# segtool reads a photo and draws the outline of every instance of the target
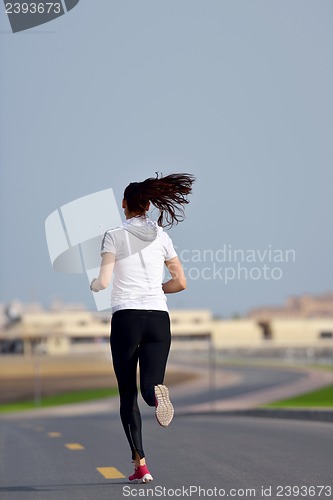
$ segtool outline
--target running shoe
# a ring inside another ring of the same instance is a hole
[[[174,414],[174,409],[169,397],[169,392],[168,388],[164,385],[157,385],[154,387],[155,399],[155,415],[158,422],[161,426],[166,427],[169,425],[173,418]]]
[[[134,474],[129,477],[129,481],[133,483],[145,483],[153,481],[153,478],[148,469],[146,465],[140,465],[142,466],[135,467],[135,471]]]

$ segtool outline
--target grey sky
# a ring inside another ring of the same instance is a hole
[[[44,223],[47,216],[62,205],[82,196],[111,187],[120,206],[124,187],[130,182],[154,176],[156,171],[167,173],[187,171],[196,175],[197,179],[185,221],[169,233],[179,251],[210,249],[215,252],[227,245],[242,249],[295,249],[296,261],[280,265],[283,272],[282,279],[236,279],[227,284],[221,279],[189,279],[187,291],[168,298],[169,307],[211,308],[214,313],[226,316],[263,304],[282,303],[287,296],[304,292],[319,293],[332,289],[333,267],[332,213],[333,107],[333,3],[328,0],[208,0],[137,1],[81,0],[72,11],[52,22],[25,32],[12,34],[1,3],[0,7],[1,103],[1,284],[0,302],[7,302],[15,298],[25,301],[36,300],[48,305],[54,296],[94,307],[86,276],[57,273],[51,267],[46,244]],[[200,271],[208,264],[191,262]],[[216,267],[237,265],[216,262]]]

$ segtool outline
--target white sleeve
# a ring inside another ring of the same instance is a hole
[[[116,254],[115,240],[114,235],[111,231],[106,231],[103,238],[101,246],[101,254],[108,252],[115,254]]]
[[[174,248],[173,243],[171,239],[167,233],[163,233],[164,239],[163,245],[165,252],[165,261],[167,261],[177,256],[177,254]]]

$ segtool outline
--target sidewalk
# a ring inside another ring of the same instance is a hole
[[[333,422],[333,408],[301,408],[260,408],[260,406],[280,400],[285,399],[307,392],[318,389],[326,385],[333,384],[333,373],[322,370],[293,368],[304,373],[304,377],[299,380],[272,389],[256,391],[246,395],[221,400],[217,400],[202,404],[186,406],[179,408],[177,412],[178,416],[216,414],[222,416],[246,416],[272,418],[283,418],[316,421]],[[237,383],[237,379],[232,381]]]
[[[303,372],[305,376],[292,383],[290,383],[273,388],[252,392],[248,394],[227,399],[219,400],[212,402],[184,407],[181,410],[185,412],[198,412],[211,410],[213,405],[215,411],[253,409],[261,405],[288,398],[303,393],[318,389],[333,382],[333,373],[328,371],[302,368],[293,368],[293,370]],[[225,386],[225,384],[219,384],[217,387]],[[239,383],[234,378],[233,383]],[[292,368],[288,368],[290,371]]]

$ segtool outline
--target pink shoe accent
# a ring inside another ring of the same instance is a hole
[[[135,470],[134,474],[129,477],[129,481],[135,483],[145,483],[153,481],[153,478],[150,473],[146,465],[142,465],[135,468]]]

